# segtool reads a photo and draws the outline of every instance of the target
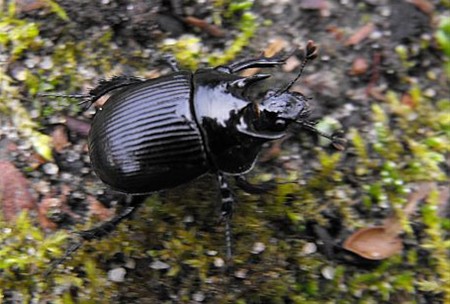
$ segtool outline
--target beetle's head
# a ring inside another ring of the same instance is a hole
[[[267,139],[274,139],[283,137],[286,133],[287,128],[292,124],[296,124],[317,134],[326,138],[330,139],[335,147],[342,149],[345,144],[345,140],[334,135],[327,134],[320,131],[315,128],[315,124],[307,119],[310,114],[309,104],[307,99],[303,94],[289,90],[300,77],[307,62],[317,57],[317,47],[314,42],[308,41],[305,51],[305,54],[300,71],[294,80],[293,80],[285,87],[276,91],[272,90],[268,91],[261,102],[251,104],[251,110],[252,130],[246,129],[240,129],[245,133],[254,136]],[[264,75],[256,75],[251,79],[265,79]]]
[[[265,97],[257,109],[260,119],[262,128],[275,132],[280,132],[285,131],[288,126],[292,123],[295,122],[299,123],[305,120],[310,114],[309,105],[305,96],[299,92],[283,91],[285,92],[273,91],[268,91]]]
[[[260,117],[256,127],[269,132],[284,132],[291,123],[295,123],[302,124],[306,123],[306,118],[310,115],[308,100],[302,93],[290,91],[291,88],[300,77],[308,61],[312,60],[317,57],[317,47],[314,42],[308,41],[305,51],[304,58],[301,68],[297,76],[285,87],[276,91],[272,90],[268,91],[260,104],[254,104],[255,113]]]

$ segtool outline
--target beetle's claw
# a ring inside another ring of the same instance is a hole
[[[57,266],[61,264],[75,253],[83,244],[84,239],[82,238],[78,238],[78,240],[74,241],[71,242],[66,250],[64,254],[61,258],[54,260],[46,270],[44,273],[44,276],[48,276],[50,274],[55,270]]]

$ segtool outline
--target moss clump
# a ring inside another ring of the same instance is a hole
[[[253,4],[253,0],[247,0],[245,1],[219,1],[215,3],[217,10],[223,12],[221,16],[215,16],[216,23],[221,24],[223,19],[235,23],[238,32],[233,40],[227,42],[224,50],[219,52],[212,53],[206,53],[199,38],[191,35],[185,35],[176,40],[172,39],[165,40],[161,45],[162,51],[171,52],[182,66],[193,70],[197,69],[200,63],[207,63],[212,66],[216,66],[224,64],[232,60],[249,44],[250,40],[254,35],[258,26],[257,18],[251,11]]]

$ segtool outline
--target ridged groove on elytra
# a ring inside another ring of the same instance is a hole
[[[201,159],[201,158],[198,152],[202,149],[197,145],[193,145],[189,148],[174,150],[169,150],[163,151],[159,153],[150,153],[142,157],[137,158],[133,158],[133,162],[137,162],[141,164],[150,165],[158,165],[165,162],[169,163],[173,161],[178,159],[186,161],[189,156],[194,156],[195,159]],[[119,160],[125,160],[124,164],[130,158],[124,154],[124,158],[120,158],[120,157],[113,154],[114,159]]]
[[[190,145],[199,145],[199,136],[195,134],[193,135],[185,135],[180,137],[178,136],[171,136],[170,140],[160,141],[156,142],[152,141],[147,141],[140,143],[137,150],[133,155],[137,156],[148,153],[148,150],[151,146],[151,151],[163,151],[168,148],[169,148],[173,145],[178,148],[182,148],[187,147]]]
[[[112,110],[106,107],[104,108],[105,114],[109,109],[112,113],[109,115],[114,115],[121,114],[128,115],[134,112],[138,109],[144,109],[151,106],[151,107],[164,104],[168,102],[179,102],[179,100],[185,99],[189,98],[189,91],[184,90],[180,92],[173,91],[167,91],[168,88],[163,88],[165,89],[164,93],[158,92],[154,92],[154,88],[146,88],[149,90],[148,94],[142,94],[138,96],[127,96],[123,98],[121,103],[118,103],[114,100],[122,98],[119,96],[113,96],[111,103],[118,104]]]
[[[187,151],[181,151],[184,153],[178,153],[174,152],[166,153],[162,155],[153,156],[144,158],[136,159],[131,159],[128,157],[114,157],[115,161],[121,164],[119,168],[126,168],[126,172],[130,173],[133,171],[129,169],[134,168],[139,171],[144,167],[147,168],[164,166],[165,165],[172,166],[175,164],[189,164],[202,163],[205,159],[198,153],[199,149],[198,147],[193,147]]]
[[[138,149],[147,149],[155,147],[155,148],[160,145],[171,144],[177,141],[184,141],[184,138],[186,138],[186,141],[192,141],[197,140],[197,145],[199,139],[198,135],[194,134],[194,136],[187,136],[187,134],[183,132],[171,132],[170,135],[165,133],[159,133],[158,135],[145,138],[142,140],[138,140],[125,142],[120,144],[115,147],[111,147],[113,151],[116,149],[124,151],[128,150],[135,151]]]
[[[198,143],[198,142],[197,142],[190,141],[182,143],[174,144],[173,143],[162,146],[160,146],[156,148],[152,146],[151,145],[151,149],[144,149],[139,152],[148,152],[146,153],[134,153],[133,156],[140,159],[144,159],[149,155],[157,155],[166,153],[168,151],[174,151],[178,150],[182,152],[184,152],[183,151],[188,153],[193,148],[197,149],[196,150],[196,151],[201,150],[201,148]]]
[[[125,144],[129,142],[141,139],[163,138],[166,137],[168,132],[177,132],[181,134],[192,133],[197,134],[197,132],[193,132],[192,128],[184,123],[180,123],[180,121],[175,119],[165,119],[167,120],[151,124],[147,126],[145,125],[139,128],[132,128],[124,132],[117,134],[114,136],[107,135],[110,141],[115,141],[120,142],[120,145]]]
[[[144,117],[144,121],[138,120],[142,123],[135,125],[133,121],[125,125],[120,126],[112,124],[103,130],[109,138],[113,139],[117,137],[122,138],[127,135],[131,135],[148,130],[149,131],[162,128],[167,125],[177,125],[181,124],[188,127],[188,125],[178,117],[174,117],[173,113],[165,113],[158,116],[153,116],[153,118],[158,118],[152,120],[151,117]]]
[[[129,121],[125,121],[120,124],[111,124],[105,123],[106,129],[101,131],[106,132],[109,138],[114,138],[117,136],[121,137],[129,134],[133,134],[139,132],[143,130],[147,130],[156,129],[169,123],[173,124],[177,124],[181,123],[185,125],[187,124],[184,121],[178,117],[174,116],[174,112],[165,112],[158,115],[153,115],[150,117],[144,117],[143,115],[139,115],[140,120],[133,120],[133,118],[129,118]],[[140,122],[137,125],[136,122]]]
[[[138,148],[144,147],[144,145],[143,144],[136,141],[133,142],[129,141],[111,147],[111,153],[115,154],[116,152],[119,153],[128,153],[131,151],[135,151],[137,147]],[[149,149],[154,146],[152,145],[154,144],[160,144],[166,142],[167,134],[163,133],[159,133],[158,135],[146,138],[147,143],[145,146]],[[186,136],[187,135],[183,132],[172,132],[171,135],[171,141],[173,137],[179,139]],[[196,145],[200,145],[200,141],[197,141]]]
[[[102,115],[107,119],[113,119],[116,121],[120,120],[133,119],[134,117],[143,115],[145,113],[151,112],[171,107],[175,107],[179,105],[179,103],[186,99],[186,101],[188,96],[184,95],[179,98],[175,98],[172,95],[171,98],[165,99],[158,99],[158,103],[150,99],[140,99],[139,101],[143,103],[144,107],[137,107],[138,102],[131,100],[127,100],[131,105],[130,111],[123,111],[116,109],[110,110],[104,109]]]
[[[142,101],[151,97],[157,97],[153,103],[159,103],[162,99],[166,100],[171,99],[178,96],[189,96],[190,86],[185,82],[180,83],[176,82],[171,82],[169,83],[154,83],[150,85],[147,84],[141,88],[136,89],[135,87],[132,87],[133,91],[124,91],[115,95],[111,96],[107,103],[111,102],[114,103],[114,112],[118,113],[127,111],[137,106],[146,105],[150,101]]]
[[[150,79],[144,82],[136,84],[137,85],[132,86],[133,95],[139,94],[143,91],[147,90],[149,88],[154,88],[158,91],[164,92],[166,88],[177,88],[175,87],[189,88],[189,84],[191,79],[190,74],[186,74],[184,75],[174,75],[166,77],[162,77],[157,79]]]
[[[149,173],[152,168],[156,168],[164,166],[168,166],[170,168],[174,168],[176,164],[182,165],[182,167],[188,167],[188,165],[196,164],[203,162],[203,158],[199,157],[199,154],[191,153],[187,155],[183,155],[183,157],[173,157],[169,159],[163,158],[159,159],[155,159],[151,161],[147,161],[144,163],[132,162],[126,163],[122,163],[122,166],[126,165],[128,174],[133,173],[129,168],[136,168],[136,173],[138,174],[145,175]],[[146,170],[142,170],[143,167]],[[128,161],[130,160],[125,160]]]

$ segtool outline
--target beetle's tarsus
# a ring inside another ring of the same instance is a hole
[[[219,185],[221,197],[221,215],[220,222],[224,222],[225,226],[225,236],[226,254],[227,260],[231,260],[232,254],[231,224],[230,224],[235,202],[234,196],[230,189],[230,188],[226,179],[222,173],[218,173],[217,177]]]
[[[168,64],[173,71],[173,72],[177,72],[181,70],[180,69],[178,65],[178,63],[175,57],[171,54],[166,54],[162,56],[163,60]]]
[[[82,246],[83,242],[82,238],[81,240],[71,242],[69,246],[62,257],[51,262],[50,267],[48,267],[44,273],[44,277],[48,276],[49,275],[55,270],[57,266],[61,264],[67,259],[71,256]]]
[[[239,175],[235,177],[236,183],[236,185],[244,191],[250,194],[262,194],[267,193],[277,188],[275,184],[271,182],[267,182],[260,185],[256,185],[252,184],[246,180],[244,176],[240,175]]]

